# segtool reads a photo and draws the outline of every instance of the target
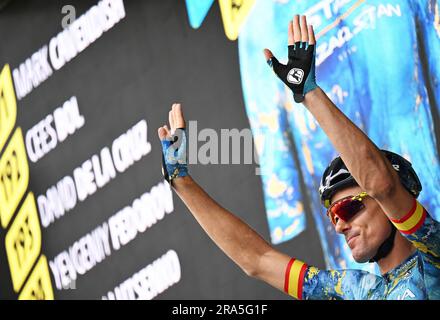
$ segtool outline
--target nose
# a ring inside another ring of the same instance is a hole
[[[338,219],[337,224],[336,222],[335,228],[336,232],[340,234],[345,234],[346,231],[350,230],[351,227],[348,222],[343,221],[342,219]]]

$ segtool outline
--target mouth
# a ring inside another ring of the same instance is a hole
[[[354,245],[353,244],[355,240],[359,235],[351,235],[353,236],[349,236],[346,240],[347,243],[350,248],[352,248]]]

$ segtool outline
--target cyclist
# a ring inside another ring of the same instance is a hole
[[[323,204],[337,232],[344,235],[353,257],[358,262],[374,262],[378,264],[382,276],[359,270],[319,270],[274,249],[248,225],[215,202],[189,175],[186,164],[186,147],[185,122],[180,104],[174,104],[169,114],[170,130],[166,125],[157,130],[162,143],[164,175],[199,223],[211,238],[247,275],[260,279],[298,299],[440,299],[440,224],[432,219],[423,207],[416,199],[421,190],[421,185],[410,163],[398,155],[387,151],[382,151],[336,107],[316,83],[314,70],[315,50],[315,38],[313,27],[308,25],[305,17],[296,15],[288,26],[288,47],[289,59],[287,65],[283,65],[266,48],[264,52],[267,61],[277,75],[293,92],[295,101],[303,103],[320,125],[340,155],[330,163],[323,175],[319,190]]]

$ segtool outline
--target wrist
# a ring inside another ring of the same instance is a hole
[[[179,176],[170,181],[173,188],[177,189],[178,188],[183,188],[189,186],[193,181],[190,175],[185,175],[187,176]]]
[[[303,104],[307,107],[314,101],[316,101],[322,93],[323,92],[321,88],[318,86],[312,90],[308,92],[304,95],[304,99]]]

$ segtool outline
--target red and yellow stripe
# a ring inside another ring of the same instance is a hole
[[[404,216],[403,218],[399,219],[391,219],[392,222],[396,227],[399,231],[405,234],[411,234],[415,232],[420,228],[424,221],[427,215],[426,211],[422,205],[415,199],[414,200],[413,206],[409,213]]]
[[[301,261],[292,258],[289,262],[286,268],[285,276],[285,280],[284,291],[295,298],[301,300],[302,298],[303,284],[305,276],[305,273],[307,269],[307,265]]]

